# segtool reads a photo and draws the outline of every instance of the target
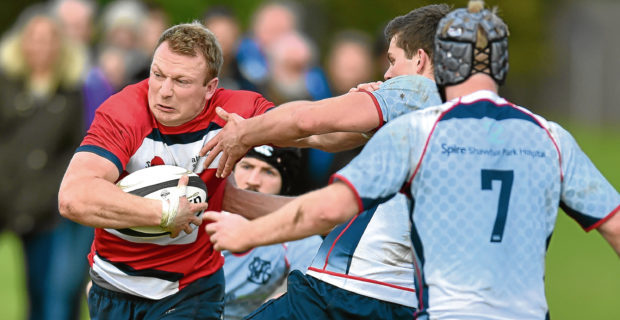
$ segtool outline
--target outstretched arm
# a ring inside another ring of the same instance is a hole
[[[338,181],[317,191],[311,192],[297,198],[275,212],[250,221],[238,215],[211,211],[204,214],[204,218],[215,222],[207,224],[206,229],[216,250],[228,250],[234,252],[241,252],[257,246],[279,243],[303,238],[312,235],[326,233],[336,225],[346,221],[361,211],[354,193],[346,184]]]
[[[371,136],[371,134],[352,132],[333,132],[335,133],[330,133],[318,135],[313,135],[305,138],[299,139],[293,143],[277,146],[286,147],[311,148],[319,149],[328,152],[338,152],[352,149],[365,144]]]
[[[224,194],[222,210],[225,211],[237,213],[248,219],[254,219],[275,211],[294,199],[293,197],[274,195],[240,189],[235,184],[232,176],[227,179]]]
[[[288,142],[278,144],[278,146],[285,147],[312,148],[319,149],[328,152],[338,152],[352,149],[365,144],[372,135],[372,133],[348,132],[333,132],[324,134],[314,135]],[[360,84],[356,87],[350,89],[348,93],[366,91],[371,92],[379,89],[383,83],[381,80],[376,82],[364,83]]]
[[[229,114],[220,108],[217,109],[218,115],[228,122],[218,135],[205,144],[201,152],[201,156],[207,154],[205,166],[209,165],[221,151],[222,153],[216,175],[221,178],[229,175],[235,163],[253,146],[264,144],[272,144],[283,145],[314,134],[321,134],[333,132],[368,132],[378,127],[382,123],[379,114],[372,98],[365,92],[352,92],[340,96],[312,102],[306,101],[297,101],[285,104],[257,117],[247,119],[243,119],[237,115]]]

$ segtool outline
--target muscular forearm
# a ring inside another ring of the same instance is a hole
[[[299,111],[312,103],[308,101],[294,101],[282,105],[260,116],[247,119],[244,127],[242,127],[239,133],[241,142],[246,145],[253,146],[272,143],[281,144],[285,144],[300,138],[313,134],[305,131],[298,121]]]
[[[288,143],[294,143],[295,140],[309,136],[335,132],[368,132],[377,128],[381,122],[373,102],[366,93],[356,92],[317,101],[296,101],[284,104],[258,117],[249,119],[239,133],[241,142],[246,145],[251,146],[269,143],[280,145]]]
[[[116,167],[110,162],[94,154],[86,152],[81,152],[76,154],[72,160],[60,186],[59,197],[59,208],[61,215],[76,222],[93,227],[122,228],[138,226],[157,226],[161,223],[162,207],[161,201],[143,198],[123,192],[120,188],[112,183],[118,176]]]
[[[275,211],[295,198],[290,197],[266,194],[240,189],[231,182],[232,175],[227,181],[223,202],[222,210],[237,213],[249,219],[253,219]]]
[[[59,208],[62,215],[67,218],[81,224],[94,227],[117,228],[123,228],[139,226],[157,226],[161,223],[162,206],[161,201],[143,198],[122,192],[119,188],[106,181],[89,180],[85,181],[76,180],[75,183],[68,183],[62,186],[59,195]]]
[[[315,234],[325,234],[335,226],[351,218],[362,209],[359,205],[355,193],[345,184],[338,181],[328,186],[296,198],[275,212],[250,221],[238,215],[218,212],[209,212],[205,213],[204,219],[212,221],[205,227],[216,250],[229,250],[233,252],[241,252],[254,247],[300,239]]]
[[[274,244],[300,239],[315,234],[319,234],[323,233],[333,225],[326,220],[321,218],[318,210],[306,210],[310,208],[303,203],[307,201],[318,200],[312,192],[289,203],[276,212],[256,219],[246,226],[249,228],[243,233],[248,235],[246,239],[252,247]]]
[[[314,148],[329,152],[338,152],[352,149],[364,144],[369,140],[362,133],[350,132],[336,132],[311,136],[295,141],[295,145],[289,145],[301,148]]]

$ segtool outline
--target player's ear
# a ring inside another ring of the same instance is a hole
[[[417,50],[416,54],[418,58],[418,61],[416,65],[416,73],[419,74],[423,74],[426,69],[431,67],[430,63],[431,63],[430,59],[428,55],[424,50],[420,48],[420,49]]]
[[[215,77],[208,81],[206,85],[207,89],[205,93],[205,99],[208,100],[212,97],[215,92],[217,88],[219,83],[219,78],[217,77]]]

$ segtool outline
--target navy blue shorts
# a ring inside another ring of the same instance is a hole
[[[221,269],[212,275],[198,279],[175,294],[159,300],[147,299],[128,294],[108,290],[93,283],[88,296],[89,311],[91,320],[104,319],[113,319],[117,320],[130,319],[215,319],[220,320],[224,307],[224,273]]]
[[[344,319],[412,319],[416,309],[409,307],[372,298],[350,292],[324,282],[295,270],[288,275],[287,293],[277,298],[267,302],[245,318],[254,320],[263,319],[267,320],[282,319]]]

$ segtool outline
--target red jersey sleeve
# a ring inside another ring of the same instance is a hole
[[[143,139],[151,127],[151,119],[148,108],[145,81],[135,85],[129,86],[120,92],[112,96],[98,108],[91,126],[77,151],[89,151],[100,155],[114,163],[121,174],[130,158],[140,146]]]
[[[258,95],[255,100],[254,103],[255,110],[254,114],[251,115],[253,116],[257,116],[263,114],[269,110],[275,107],[274,103],[271,102],[262,96]]]
[[[235,113],[244,118],[248,118],[260,115],[274,107],[274,104],[266,99],[258,93],[250,91],[236,90],[218,89],[211,100],[209,101],[210,107],[208,108],[215,112],[215,107],[221,107],[229,113]],[[215,115],[214,122],[223,127],[226,123],[220,118]]]

